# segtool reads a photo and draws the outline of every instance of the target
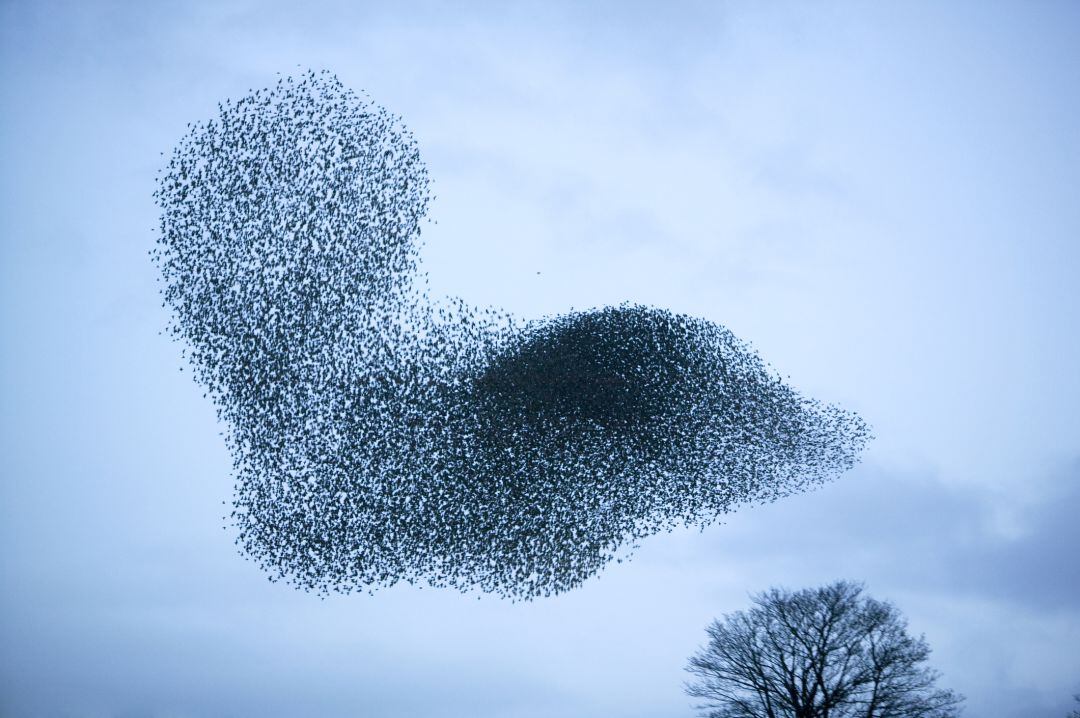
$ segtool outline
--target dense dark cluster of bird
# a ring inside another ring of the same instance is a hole
[[[741,504],[774,500],[834,476],[852,466],[869,435],[858,416],[802,397],[782,383],[748,346],[714,323],[643,306],[625,305],[575,313],[523,324],[495,310],[477,310],[458,300],[430,300],[418,260],[420,230],[429,200],[429,181],[415,141],[396,118],[325,73],[308,73],[222,105],[217,119],[191,126],[159,177],[160,233],[153,256],[162,274],[164,298],[175,314],[170,330],[187,345],[194,368],[227,426],[236,482],[232,519],[240,548],[276,578],[319,592],[369,590],[403,580],[529,599],[570,589],[629,552],[640,538],[681,525],[706,525]]]

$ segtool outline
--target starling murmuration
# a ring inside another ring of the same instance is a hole
[[[856,414],[803,397],[782,382],[751,348],[717,323],[628,303],[523,323],[496,309],[475,308],[458,299],[432,300],[420,280],[420,236],[430,197],[430,182],[415,139],[395,116],[325,72],[310,72],[221,105],[216,119],[191,125],[159,176],[160,233],[153,254],[173,316],[171,325],[226,426],[234,466],[235,496],[231,518],[241,550],[275,578],[315,592],[367,590],[404,581],[529,599],[573,589],[651,534],[684,525],[707,525],[741,505],[775,500],[827,481],[853,466],[869,437],[867,426]]]

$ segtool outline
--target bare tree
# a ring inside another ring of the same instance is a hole
[[[924,665],[931,651],[924,638],[908,636],[905,619],[893,605],[864,596],[862,585],[842,581],[820,588],[792,592],[775,588],[753,597],[754,607],[728,615],[708,627],[709,644],[691,659],[687,668],[697,679],[686,686],[688,694],[709,701],[699,708],[710,718],[949,718],[959,715],[962,696],[934,686],[940,674]]]
[[[1078,707],[1073,709],[1066,718],[1080,718],[1080,694],[1074,694],[1074,699],[1077,703]]]

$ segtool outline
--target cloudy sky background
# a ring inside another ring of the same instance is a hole
[[[966,694],[971,718],[1063,718],[1080,686],[1080,331],[1080,6],[1074,3],[560,4],[166,3],[2,2],[0,18],[0,714],[15,716],[280,716],[660,718],[694,715],[681,670],[713,617],[748,606],[748,595],[777,584],[798,588],[845,578],[865,581],[872,596],[894,601],[931,645],[945,685]],[[805,393],[861,412],[878,436],[860,467],[816,492],[734,514],[724,525],[649,539],[635,557],[568,595],[526,604],[403,586],[365,596],[317,598],[272,583],[237,554],[222,518],[231,497],[230,462],[213,412],[168,337],[149,251],[155,237],[154,174],[189,121],[210,118],[218,102],[308,68],[327,69],[402,117],[418,138],[438,195],[423,239],[433,290],[531,317],[630,300],[701,316],[727,325]]]

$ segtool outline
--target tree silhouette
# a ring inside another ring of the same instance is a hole
[[[925,665],[930,651],[924,638],[908,636],[905,619],[893,605],[863,595],[862,585],[842,581],[820,588],[792,592],[775,588],[754,597],[752,609],[732,613],[708,626],[709,644],[690,660],[687,670],[697,679],[686,687],[689,695],[707,700],[700,708],[708,718],[950,718],[959,714],[962,696],[934,686],[940,674]]]

